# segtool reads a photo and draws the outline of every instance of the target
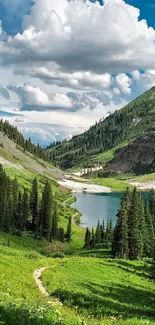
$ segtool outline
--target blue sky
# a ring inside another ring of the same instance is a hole
[[[33,3],[32,0],[20,0],[22,1],[16,0],[15,1],[9,0],[0,0],[0,21],[1,19],[3,23],[3,27],[6,32],[10,34],[15,34],[20,31],[21,31],[21,27],[23,18],[23,16],[30,13],[30,10]]]
[[[0,18],[2,29],[0,25],[0,116],[2,116],[18,127],[25,136],[45,144],[64,138],[71,138],[74,134],[81,133],[96,121],[126,104],[151,87],[155,85],[155,2],[151,0],[146,1],[138,0],[108,0],[97,6],[94,0],[86,2],[82,0],[33,0],[0,0]],[[137,7],[140,11],[140,17],[138,14]]]

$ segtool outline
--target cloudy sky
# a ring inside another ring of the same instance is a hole
[[[155,84],[155,0],[107,0],[103,1],[75,0],[0,0],[0,117],[8,120],[19,128],[26,137],[30,136],[33,141],[45,144],[64,138],[71,138],[73,134],[81,133],[96,121],[104,117],[109,113],[121,107]]]

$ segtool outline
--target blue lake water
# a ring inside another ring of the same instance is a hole
[[[116,220],[116,215],[120,207],[120,200],[123,195],[122,193],[113,193],[97,194],[93,194],[77,193],[76,195],[77,201],[72,204],[72,207],[74,207],[78,209],[82,214],[81,219],[81,226],[85,228],[86,227],[96,227],[98,221],[99,219],[101,223],[104,219],[106,225],[108,218],[112,218],[113,226],[115,226]],[[146,198],[146,193],[141,194]]]

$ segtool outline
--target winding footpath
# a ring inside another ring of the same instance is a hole
[[[44,297],[48,297],[50,296],[49,294],[43,285],[43,283],[41,279],[40,279],[42,275],[48,268],[49,267],[43,267],[39,269],[37,269],[35,270],[33,276],[34,279],[39,289]]]
[[[49,267],[43,267],[39,269],[37,269],[35,270],[33,276],[34,279],[38,288],[42,294],[45,298],[50,298],[49,303],[54,307],[59,307],[64,305],[60,302],[60,300],[56,298],[51,298],[49,293],[47,291],[43,284],[42,280],[40,279],[42,275]]]

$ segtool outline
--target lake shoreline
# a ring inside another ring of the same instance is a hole
[[[65,187],[71,190],[73,194],[74,193],[93,193],[91,194],[100,193],[111,193],[112,191],[111,189],[105,186],[97,185],[89,183],[75,182],[77,181],[66,179],[68,178],[64,178],[63,180],[58,182],[59,184],[60,185]]]

